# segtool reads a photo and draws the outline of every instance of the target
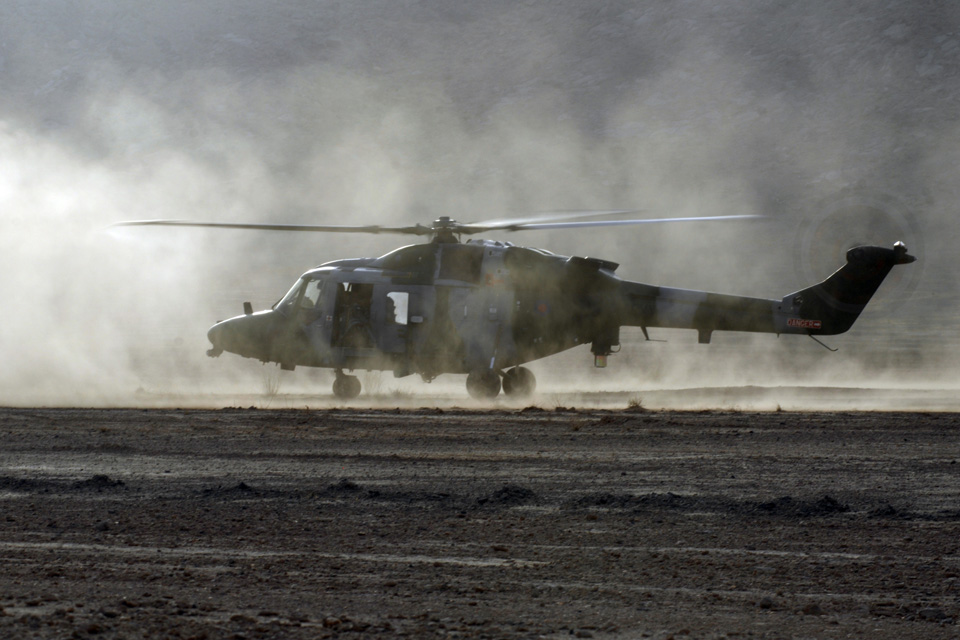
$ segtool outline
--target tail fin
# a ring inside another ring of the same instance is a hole
[[[789,316],[785,332],[830,335],[846,332],[853,324],[887,275],[895,265],[914,262],[916,258],[908,254],[905,245],[898,241],[892,249],[874,246],[861,246],[850,249],[846,255],[847,263],[821,283],[786,296],[782,302],[781,311]]]

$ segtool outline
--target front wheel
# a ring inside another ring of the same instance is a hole
[[[361,393],[361,384],[359,380],[356,376],[338,375],[333,384],[333,393],[338,399],[347,400],[356,398]]]
[[[499,394],[501,387],[500,377],[496,371],[490,370],[483,370],[470,373],[467,378],[466,385],[469,395],[475,399],[482,400],[495,398]]]

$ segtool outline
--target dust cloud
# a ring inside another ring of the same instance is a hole
[[[595,371],[585,348],[530,365],[541,379],[541,396],[561,401],[567,390],[643,391],[732,386],[864,387],[953,390],[958,383],[956,217],[959,126],[953,114],[960,92],[960,10],[935,2],[680,3],[578,2],[290,2],[85,2],[6,2],[0,10],[0,262],[6,311],[0,338],[0,403],[61,405],[148,404],[159,398],[271,397],[278,392],[329,395],[330,372],[284,372],[227,354],[216,360],[205,358],[206,330],[214,321],[240,313],[243,300],[265,309],[306,269],[328,260],[385,253],[407,239],[159,229],[103,230],[114,221],[149,218],[335,224],[424,223],[442,214],[466,221],[562,209],[641,208],[656,216],[763,214],[764,222],[505,235],[499,238],[564,254],[598,256],[621,263],[620,276],[655,284],[777,299],[828,275],[854,243],[904,241],[921,260],[891,276],[850,333],[828,340],[841,351],[831,354],[806,338],[716,334],[711,346],[696,345],[694,332],[653,332],[654,343],[629,329],[608,370]],[[387,402],[435,391],[463,394],[458,376],[426,386],[384,375],[364,385]]]

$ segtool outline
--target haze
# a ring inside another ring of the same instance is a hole
[[[621,263],[620,276],[649,283],[778,298],[824,277],[841,265],[848,246],[904,240],[920,261],[895,273],[849,334],[830,339],[835,355],[802,338],[716,334],[710,347],[697,345],[694,332],[662,332],[670,343],[645,343],[633,332],[606,372],[593,371],[586,348],[560,356],[564,372],[583,372],[577,380],[552,374],[557,363],[533,363],[545,395],[585,386],[626,391],[728,385],[821,385],[956,389],[957,228],[960,73],[960,10],[951,3],[914,1],[773,3],[509,1],[225,2],[3,2],[0,17],[0,291],[7,305],[0,337],[0,402],[7,404],[145,404],[164,394],[267,394],[279,379],[275,368],[228,355],[205,359],[206,330],[215,320],[239,314],[243,300],[268,308],[305,269],[328,260],[384,253],[409,239],[137,229],[106,233],[110,222],[148,218],[337,224],[424,223],[442,214],[466,221],[562,209],[643,208],[655,216],[763,214],[767,222],[505,235],[502,239],[567,254],[598,256]],[[283,378],[284,388],[329,395],[329,374],[299,370]],[[419,380],[396,381],[385,375],[383,393],[431,393]],[[463,397],[461,377],[447,376]]]

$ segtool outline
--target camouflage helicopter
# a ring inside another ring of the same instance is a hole
[[[443,216],[430,224],[404,227],[244,224],[158,220],[122,222],[117,224],[343,233],[404,234],[430,237],[429,242],[401,247],[380,257],[336,260],[307,271],[271,309],[255,312],[249,302],[244,303],[244,314],[217,323],[208,330],[211,358],[227,352],[278,364],[286,371],[298,366],[332,368],[337,372],[332,391],[339,399],[353,399],[361,393],[361,381],[347,370],[387,370],[400,377],[418,373],[426,383],[444,373],[467,374],[466,389],[473,398],[492,399],[503,390],[507,396],[524,397],[535,391],[534,374],[522,364],[588,343],[597,367],[606,366],[607,357],[618,350],[621,326],[638,326],[648,340],[647,327],[695,329],[700,343],[709,343],[714,330],[821,336],[847,332],[893,266],[915,261],[901,241],[891,247],[861,246],[847,250],[846,263],[824,281],[776,300],[727,295],[651,285],[618,278],[616,263],[593,257],[569,257],[505,242],[477,239],[460,242],[462,236],[489,232],[753,218],[758,216],[730,216],[621,220],[570,220],[630,211],[558,212],[550,216],[464,224]]]

